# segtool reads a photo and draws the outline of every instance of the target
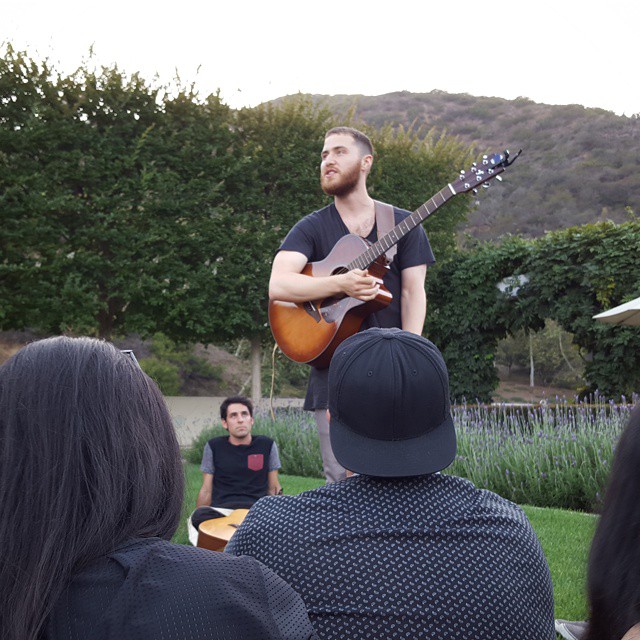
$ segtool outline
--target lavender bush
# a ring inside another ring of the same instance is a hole
[[[588,403],[569,403],[560,399],[556,404],[515,407],[510,405],[458,405],[452,408],[458,439],[458,451],[455,461],[445,472],[468,478],[478,487],[489,489],[519,504],[591,511],[597,510],[609,471],[616,443],[629,415],[630,404],[611,404],[597,397]],[[257,413],[254,431],[268,436],[277,441],[280,452],[283,473],[309,477],[322,477],[322,466],[313,414],[295,408],[277,409],[274,421],[270,415]],[[190,462],[199,463],[204,443],[212,436],[225,434],[219,426],[202,434],[184,455]]]
[[[445,472],[469,478],[478,487],[487,488],[519,504],[592,511],[597,510],[609,471],[612,458],[618,438],[628,418],[630,408],[628,404],[615,405],[596,398],[593,402],[572,404],[562,401],[555,404],[517,407],[507,406],[456,406],[453,411],[458,437],[458,451],[455,461]]]

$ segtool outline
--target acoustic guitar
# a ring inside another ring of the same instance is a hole
[[[230,515],[205,521],[201,523],[198,529],[198,535],[197,546],[214,551],[223,551],[229,541],[248,513],[248,509],[235,509]]]
[[[269,304],[269,320],[272,332],[279,347],[286,356],[299,363],[306,363],[319,369],[327,368],[335,350],[341,342],[358,331],[364,319],[369,315],[387,306],[393,296],[384,286],[384,277],[389,267],[384,253],[449,200],[460,193],[477,192],[478,187],[489,187],[489,181],[497,177],[520,156],[521,150],[510,160],[509,151],[489,156],[484,156],[480,163],[475,163],[468,173],[462,171],[458,179],[441,190],[373,244],[355,234],[349,234],[342,237],[324,260],[307,263],[301,274],[313,277],[329,276],[347,272],[355,269],[368,270],[380,287],[377,298],[366,302],[347,296],[336,296],[300,303],[272,300]]]

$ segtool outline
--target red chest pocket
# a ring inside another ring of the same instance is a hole
[[[247,462],[248,468],[253,471],[259,471],[263,469],[264,465],[264,454],[249,454]]]

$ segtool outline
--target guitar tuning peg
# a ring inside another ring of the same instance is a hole
[[[475,188],[473,189],[472,190],[473,195],[477,195],[478,193],[478,189]]]
[[[460,175],[465,175],[466,171],[465,173],[465,170],[461,170],[459,171]]]
[[[481,186],[485,189],[487,189],[491,186],[490,185],[489,183],[485,183]]]
[[[503,180],[502,176],[498,175],[499,176],[495,176],[495,177],[498,181],[502,182]]]
[[[473,174],[474,173],[477,171],[477,166],[476,168],[475,162],[474,164],[471,168],[470,170]]]

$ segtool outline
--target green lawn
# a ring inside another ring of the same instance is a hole
[[[522,506],[539,538],[550,567],[554,588],[556,617],[577,620],[584,619],[586,615],[585,584],[588,550],[597,519],[592,515],[578,512],[528,506]],[[174,542],[187,544],[187,537],[185,520],[194,507],[202,476],[196,464],[186,463],[185,470],[187,481],[184,510],[181,525],[174,537]],[[323,485],[323,479],[281,475],[280,479],[285,494],[295,494]]]
[[[585,591],[586,569],[589,548],[597,520],[595,516],[586,513],[522,505],[540,541],[550,567],[554,588],[555,607],[556,617],[572,620],[583,620],[586,616],[586,598]]]

